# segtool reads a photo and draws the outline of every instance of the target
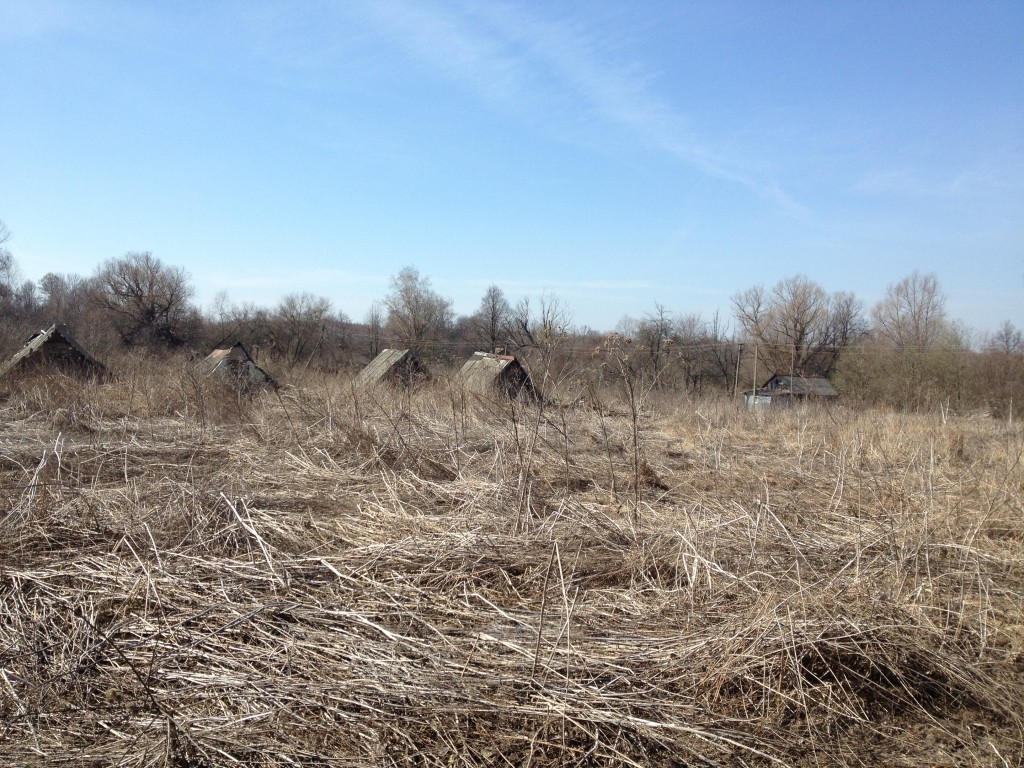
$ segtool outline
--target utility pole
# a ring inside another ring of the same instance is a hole
[[[740,366],[743,350],[743,344],[741,343],[737,345],[737,357],[734,381],[734,399],[738,393],[738,383]]]
[[[751,407],[756,408],[757,402],[757,365],[758,355],[757,344],[755,341],[755,350],[753,372],[753,385]]]
[[[792,345],[791,356],[791,370],[789,387],[791,394],[793,390],[793,380],[795,376],[795,364],[796,346],[795,341]]]

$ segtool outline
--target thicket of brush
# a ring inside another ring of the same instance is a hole
[[[535,404],[485,403],[442,381],[415,392],[353,391],[343,379],[311,378],[280,391],[242,395],[188,371],[137,367],[108,384],[84,383],[57,375],[2,382],[0,411],[0,752],[8,765],[749,765],[1021,765],[1024,740],[1024,438],[1019,427],[1002,422],[831,408],[747,412],[729,400],[663,399],[624,380]]]

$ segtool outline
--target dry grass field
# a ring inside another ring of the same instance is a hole
[[[144,766],[287,765],[572,766],[1024,766],[1024,435],[1016,424],[951,417],[805,408],[751,413],[730,402],[654,394],[633,420],[629,402],[614,388],[568,406],[483,403],[438,382],[416,393],[354,392],[344,378],[312,377],[247,399],[170,366],[127,368],[110,384],[83,383],[60,376],[0,382],[0,755],[5,765]]]

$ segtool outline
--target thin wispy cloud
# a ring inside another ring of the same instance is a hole
[[[600,296],[613,297],[618,301],[631,294],[648,294],[659,286],[650,281],[629,279],[622,280],[528,280],[500,279],[489,282],[473,281],[470,285],[473,290],[484,288],[492,282],[498,284],[509,296],[540,296],[546,294],[568,297],[580,296],[591,297]],[[452,286],[452,280],[446,284]]]
[[[328,83],[342,60],[345,42],[360,38],[360,26],[434,73],[471,92],[499,110],[509,112],[566,140],[612,152],[623,140],[663,154],[706,177],[742,186],[787,212],[800,213],[803,207],[774,179],[732,150],[702,135],[693,118],[657,91],[657,78],[634,56],[627,58],[628,46],[583,21],[543,15],[527,7],[498,2],[428,4],[399,0],[374,0],[360,4],[344,4],[311,27],[292,7],[274,3],[258,4],[245,10],[238,31],[250,37],[251,54],[274,64],[276,74],[266,76],[273,82],[297,89],[310,82]],[[160,11],[95,3],[86,15],[79,6],[59,0],[0,3],[0,26],[9,34],[44,35],[67,31],[122,39],[143,38],[159,27]],[[227,23],[217,14],[211,15],[212,24]],[[288,70],[302,73],[300,78],[287,78]]]
[[[318,286],[320,290],[342,286],[381,286],[386,284],[387,279],[376,273],[360,273],[346,270],[330,269],[300,269],[265,269],[256,274],[241,275],[236,272],[212,271],[204,275],[200,275],[202,283],[212,286],[219,290],[271,290],[275,292],[298,290],[309,290],[309,286]]]
[[[398,0],[376,0],[363,8],[363,17],[391,42],[441,75],[472,90],[485,100],[533,121],[549,123],[558,119],[571,130],[596,122],[624,132],[640,144],[663,153],[706,176],[743,186],[789,213],[800,213],[804,209],[778,182],[746,167],[734,154],[699,136],[692,119],[655,91],[654,77],[637,61],[615,62],[607,51],[613,46],[572,23],[545,18],[518,6],[501,3],[431,6]]]
[[[75,27],[79,21],[80,13],[73,4],[62,2],[47,2],[32,0],[12,0],[0,4],[0,39],[18,37],[32,38],[63,31]]]
[[[891,195],[936,198],[963,198],[983,193],[994,193],[1015,190],[1019,192],[1024,186],[1020,183],[1008,183],[1006,175],[979,168],[961,170],[947,174],[928,173],[912,168],[892,168],[863,175],[855,184],[853,188],[856,192],[869,195]]]
[[[20,39],[45,45],[63,37],[98,42],[116,48],[149,44],[160,35],[168,15],[159,7],[138,3],[124,3],[108,0],[93,0],[88,3],[72,2],[68,0],[3,0],[0,4],[0,38]]]

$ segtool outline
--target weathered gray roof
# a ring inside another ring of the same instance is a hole
[[[242,343],[238,342],[229,347],[218,348],[205,358],[204,362],[210,374],[227,375],[233,375],[246,380],[251,384],[268,384],[276,388],[277,384],[271,376],[254,361]]]
[[[459,377],[466,389],[482,395],[493,394],[496,389],[510,396],[518,396],[523,390],[531,395],[535,394],[532,382],[526,370],[515,356],[477,352],[460,368]]]
[[[795,376],[776,374],[758,391],[766,390],[779,394],[787,393],[798,396],[829,397],[837,397],[838,393],[827,378],[818,376]]]
[[[365,386],[383,381],[393,369],[399,366],[406,366],[410,372],[416,372],[424,370],[418,361],[409,349],[384,349],[365,367],[355,377],[354,383],[359,386]],[[399,375],[400,379],[405,378]]]
[[[26,361],[38,355],[40,362],[71,363],[89,369],[101,374],[106,372],[105,365],[88,353],[73,337],[66,327],[54,324],[48,328],[34,334],[22,349],[0,368],[0,376],[4,375]]]

